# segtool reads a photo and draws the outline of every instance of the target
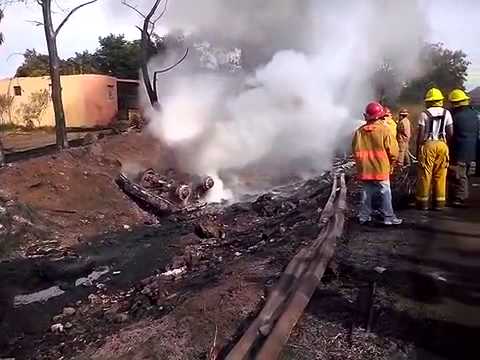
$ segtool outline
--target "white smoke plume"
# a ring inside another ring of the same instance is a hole
[[[427,29],[420,1],[368,0],[320,1],[270,0],[259,2],[255,0],[231,1],[225,0],[177,0],[170,4],[165,21],[168,28],[179,27],[196,34],[196,38],[216,38],[225,46],[230,46],[238,56],[241,51],[245,71],[232,74],[221,72],[207,72],[195,70],[187,64],[183,64],[160,80],[162,113],[150,113],[150,131],[173,149],[182,170],[214,176],[220,184],[214,200],[231,196],[221,182],[248,167],[278,177],[292,172],[301,175],[327,168],[335,148],[349,141],[355,122],[360,118],[366,102],[372,99],[373,91],[370,81],[372,74],[384,58],[392,59],[401,75],[405,78],[416,75],[416,61]],[[152,68],[157,60],[163,63],[165,59],[153,59]]]

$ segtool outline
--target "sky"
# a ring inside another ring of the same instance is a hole
[[[470,65],[467,89],[480,85],[480,47],[477,42],[480,37],[480,26],[476,26],[480,9],[480,1],[472,0],[423,0],[426,4],[428,11],[426,19],[430,26],[430,33],[425,35],[430,42],[441,42],[451,49],[460,49],[467,53],[469,60],[473,63]],[[73,16],[62,30],[58,39],[58,44],[60,57],[66,58],[84,50],[94,51],[98,44],[98,37],[107,35],[111,33],[124,34],[127,38],[132,40],[139,37],[139,31],[134,27],[140,19],[133,14],[126,16],[119,16],[120,11],[116,13],[116,4],[120,5],[120,0],[99,0],[98,2],[80,10]],[[0,31],[4,33],[5,42],[0,48],[0,78],[10,77],[14,75],[16,69],[23,60],[22,54],[25,50],[35,48],[38,52],[46,53],[46,46],[42,27],[35,26],[31,21],[41,21],[41,12],[38,6],[33,2],[30,6],[20,5],[9,6],[5,10],[5,17],[0,24]],[[61,9],[66,10],[80,3],[80,0],[53,0],[63,7],[57,11],[56,17],[57,23],[64,15]],[[174,0],[169,4],[174,7]]]

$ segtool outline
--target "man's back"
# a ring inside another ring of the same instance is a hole
[[[453,128],[452,151],[452,156],[455,161],[468,162],[474,161],[476,157],[477,144],[479,131],[479,121],[477,113],[469,106],[463,106],[454,109],[452,113],[453,117]]]
[[[372,123],[368,123],[357,130],[355,133],[352,145],[353,152],[357,165],[357,172],[360,180],[376,180],[380,181],[389,179],[391,169],[390,164],[394,162],[398,156],[398,146],[396,140],[390,130],[380,121],[377,121]]]

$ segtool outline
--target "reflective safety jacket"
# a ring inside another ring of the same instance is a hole
[[[392,168],[391,165],[397,160],[399,151],[397,142],[395,137],[390,130],[380,119],[373,122],[369,122],[365,125],[361,127],[355,132],[352,144],[352,148],[357,167],[357,175],[359,180],[366,181],[380,181],[389,180]]]
[[[392,117],[388,117],[384,120],[385,122],[385,124],[390,130],[396,139],[397,133],[397,124],[393,118]]]
[[[411,127],[410,120],[406,117],[400,120],[399,121],[397,127],[397,141],[400,143],[409,143],[411,136]]]

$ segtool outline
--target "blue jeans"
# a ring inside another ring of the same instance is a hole
[[[359,214],[359,220],[363,222],[371,220],[371,216],[373,211],[372,204],[374,198],[379,198],[379,208],[377,209],[384,221],[391,220],[396,218],[392,204],[392,195],[390,185],[390,180],[384,181],[364,181],[362,185],[362,189],[361,206]]]

